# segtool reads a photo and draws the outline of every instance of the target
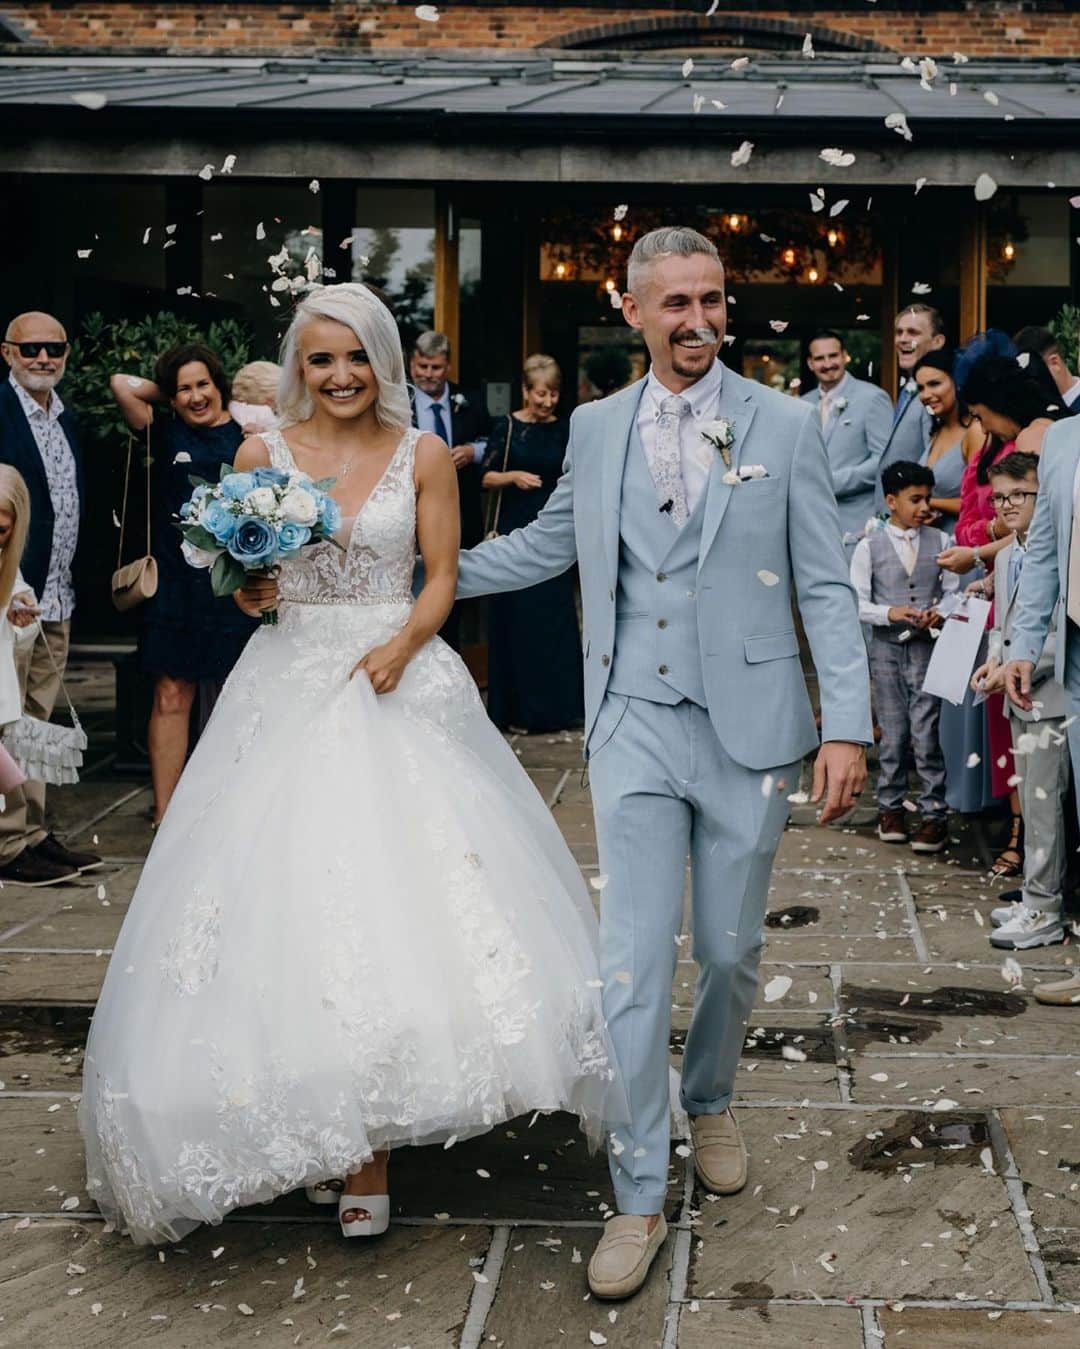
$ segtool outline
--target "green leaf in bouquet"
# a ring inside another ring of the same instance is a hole
[[[203,486],[213,488],[216,484],[206,479],[194,474],[189,474],[188,480],[192,487],[198,487]]]
[[[244,585],[246,577],[246,571],[242,564],[227,553],[222,553],[215,562],[211,571],[211,585],[214,595],[218,597],[230,596]]]
[[[236,471],[233,465],[225,463],[223,463],[220,467],[218,482],[222,481],[227,477],[231,475]]]
[[[185,540],[193,546],[205,551],[215,551],[222,546],[205,528],[197,524],[182,524],[181,527]]]

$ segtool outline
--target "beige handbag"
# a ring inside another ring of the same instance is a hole
[[[150,426],[148,421],[146,431],[146,555],[123,566],[122,563],[134,436],[129,434],[117,561],[117,565],[111,579],[112,602],[118,611],[124,612],[133,608],[156,593],[158,586],[158,574],[157,563],[151,552],[150,497]]]
[[[504,489],[500,487],[496,492],[490,514],[489,524],[484,536],[487,541],[498,537],[498,523],[501,510],[502,497]],[[505,474],[507,470],[512,437],[513,424],[514,418],[508,413],[508,425],[501,472]]]

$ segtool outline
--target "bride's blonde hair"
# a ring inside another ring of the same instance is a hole
[[[405,377],[404,359],[399,332],[390,311],[370,289],[357,282],[314,288],[299,304],[281,345],[280,359],[282,370],[277,391],[277,409],[284,427],[310,418],[315,408],[301,372],[298,336],[312,320],[328,319],[342,324],[352,330],[365,352],[378,387],[375,409],[378,420],[384,427],[402,429],[411,423],[412,413]]]
[[[0,550],[0,612],[6,611],[13,594],[17,573],[25,546],[30,520],[30,504],[28,488],[21,474],[12,466],[0,463],[0,510],[9,511],[13,518],[13,525],[7,542]]]

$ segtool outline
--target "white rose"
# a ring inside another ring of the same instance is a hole
[[[210,569],[224,550],[205,550],[197,547],[184,539],[181,543],[181,551],[188,564],[199,569]]]
[[[296,487],[288,491],[283,498],[281,504],[282,515],[286,521],[303,526],[313,526],[318,518],[318,508],[314,496],[302,487]]]
[[[269,516],[274,510],[277,504],[277,496],[271,487],[264,486],[255,488],[244,497],[243,502],[244,510],[248,513],[263,516]]]

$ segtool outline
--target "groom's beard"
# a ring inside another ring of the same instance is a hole
[[[711,367],[717,356],[721,337],[712,327],[708,326],[680,332],[671,339],[671,365],[673,372],[683,378],[692,379],[701,378]],[[707,345],[695,349],[693,358],[688,351],[680,357],[679,341],[688,337],[695,338]]]

